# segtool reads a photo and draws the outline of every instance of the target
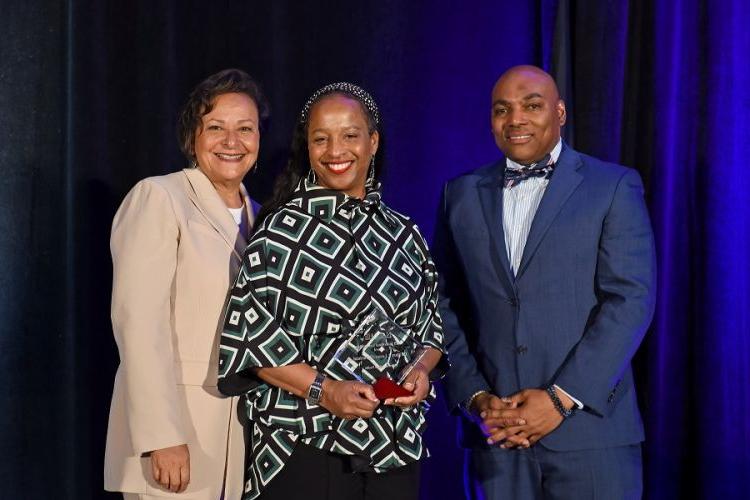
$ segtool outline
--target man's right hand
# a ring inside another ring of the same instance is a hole
[[[181,444],[181,445],[155,450],[150,453],[152,470],[153,476],[156,482],[161,484],[164,488],[177,493],[183,492],[188,486],[190,479],[190,461],[189,452],[187,444]]]
[[[341,418],[347,419],[360,418],[370,418],[380,403],[371,385],[359,382],[351,381],[338,381],[327,378],[323,381],[322,390],[322,394],[320,405],[333,414]]]
[[[524,437],[508,433],[505,428],[516,426],[525,425],[525,420],[518,418],[501,417],[502,410],[515,409],[517,405],[513,401],[508,398],[501,398],[488,392],[484,392],[476,396],[472,402],[469,412],[474,418],[487,438],[488,444],[493,444],[502,443],[507,441],[512,447],[521,447],[526,448],[530,446],[529,440]]]

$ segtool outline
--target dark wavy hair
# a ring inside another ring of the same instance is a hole
[[[257,106],[261,123],[257,124],[262,128],[269,115],[269,106],[258,83],[245,72],[238,69],[226,69],[209,76],[194,88],[179,115],[176,129],[179,147],[189,162],[194,163],[195,159],[194,145],[196,131],[201,124],[201,118],[212,110],[215,98],[223,94],[232,93],[241,93],[247,95]]]
[[[285,167],[276,178],[272,196],[262,207],[258,215],[258,223],[262,222],[265,218],[292,198],[294,191],[302,178],[307,176],[311,168],[309,159],[307,135],[309,112],[306,116],[300,115],[293,131],[289,159]],[[304,108],[311,112],[316,103],[325,97],[338,94],[353,99],[359,103],[368,123],[368,133],[379,132],[379,143],[374,160],[375,180],[379,182],[385,171],[385,141],[382,118],[378,122],[358,96],[341,89],[336,89],[321,94]]]

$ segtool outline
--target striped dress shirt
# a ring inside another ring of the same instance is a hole
[[[543,177],[532,177],[510,187],[503,187],[503,228],[505,236],[506,250],[514,277],[518,271],[529,232],[534,218],[549,181],[550,180]],[[550,153],[553,162],[557,162],[562,148],[562,141],[560,140]],[[580,401],[555,384],[556,388],[571,398],[579,409],[584,406]],[[506,164],[509,169],[519,169],[524,166],[506,158]]]
[[[503,228],[505,236],[506,250],[514,277],[517,274],[530,229],[535,215],[548,184],[549,180],[543,177],[533,177],[510,187],[503,187]],[[562,148],[562,141],[560,140],[550,153],[553,162],[557,162]],[[507,169],[519,169],[524,166],[506,158]]]

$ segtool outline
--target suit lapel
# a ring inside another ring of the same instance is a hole
[[[241,253],[243,252],[247,245],[249,238],[253,231],[253,227],[255,226],[255,217],[259,211],[259,207],[257,203],[249,197],[249,195],[243,183],[240,183],[240,193],[244,200],[244,204],[248,223],[248,234],[242,234],[238,230],[238,243],[241,244]]]
[[[557,165],[543,196],[531,226],[517,274],[516,279],[521,277],[551,224],[565,203],[583,179],[578,170],[582,164],[581,160],[578,154],[568,147],[564,147],[559,157]]]
[[[245,246],[246,246],[250,236],[253,232],[253,228],[255,228],[256,218],[261,208],[259,204],[249,196],[243,183],[241,184],[240,189],[245,202],[248,219],[248,228],[249,234],[241,236],[243,237]]]
[[[241,235],[237,225],[224,203],[207,177],[197,168],[183,169],[191,188],[188,192],[188,197],[203,216],[205,221],[221,236],[232,250],[234,255],[241,261],[241,257],[247,242],[245,235]],[[241,193],[245,200],[246,207],[250,210],[250,200],[243,185],[240,186]],[[253,221],[252,214],[248,213],[252,217],[248,219],[251,226]]]
[[[489,231],[488,231],[496,249],[502,269],[499,274],[510,296],[514,295],[513,278],[511,272],[506,248],[503,224],[503,202],[502,198],[503,192],[502,187],[504,159],[496,167],[491,169],[489,173],[477,183],[479,200]]]

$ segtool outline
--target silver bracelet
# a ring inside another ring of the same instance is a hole
[[[464,405],[464,409],[469,412],[471,408],[471,406],[476,398],[480,395],[484,393],[488,393],[489,391],[482,389],[472,394],[466,401]]]

